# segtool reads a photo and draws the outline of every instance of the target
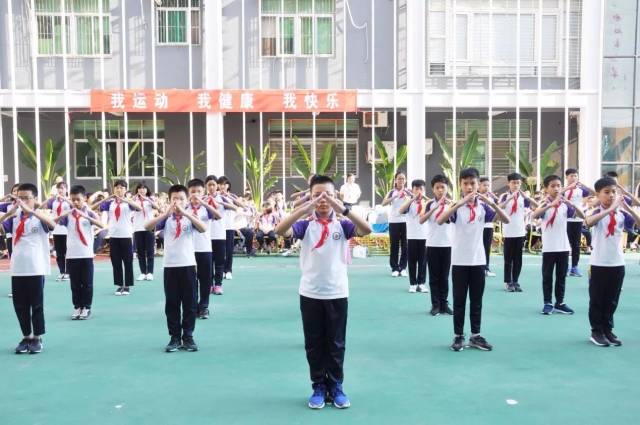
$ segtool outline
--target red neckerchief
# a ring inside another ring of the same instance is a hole
[[[176,230],[174,239],[178,239],[180,237],[181,233],[181,227],[180,222],[182,217],[183,216],[174,214],[174,218],[176,222]]]
[[[438,202],[440,205],[439,209],[436,213],[436,219],[438,219],[440,215],[444,212],[445,206],[445,196],[443,196]]]
[[[24,212],[21,212],[20,221],[16,229],[15,236],[14,234],[13,241],[13,242],[14,247],[18,242],[24,233],[25,229],[25,226],[26,220],[30,217],[24,214]]]
[[[82,231],[80,224],[80,218],[81,218],[77,211],[78,210],[73,209],[72,215],[76,221],[75,224],[76,231],[78,234],[80,240],[85,246],[89,246],[88,245],[87,241]]]
[[[404,189],[400,190],[398,190],[396,189],[397,192],[399,192],[399,196],[397,196],[401,199],[405,197],[406,195],[406,193]]]
[[[545,227],[546,228],[553,225],[557,215],[558,210],[561,204],[561,202],[558,206],[554,207],[554,210],[551,216],[547,221]]]
[[[213,195],[209,195],[208,201],[208,205],[209,205],[216,209],[218,208]]]
[[[59,217],[62,213],[62,204],[63,198],[59,197],[58,198],[58,205],[56,211],[57,216]]]
[[[420,215],[422,211],[422,197],[415,201],[418,203],[417,210],[417,214]]]
[[[570,200],[571,200],[573,195],[574,190],[573,188],[569,190],[567,198]]]
[[[617,222],[615,217],[616,213],[615,211],[611,211],[609,214],[610,220],[607,229],[607,233],[606,237],[613,236],[614,234]]]
[[[470,223],[474,221],[476,217],[476,213],[475,209],[477,202],[475,199],[473,202],[469,203],[467,203],[467,206],[470,210],[470,217],[468,223]]]
[[[146,218],[146,213],[144,205],[144,198],[140,195],[138,195],[139,200],[141,208],[142,208],[143,217]]]
[[[322,247],[329,236],[330,231],[329,228],[329,224],[332,220],[332,219],[331,215],[328,219],[322,218],[317,217],[317,215],[314,215],[314,219],[319,223],[322,225],[322,231],[320,239],[312,249],[316,249]]]
[[[119,198],[117,198],[115,199],[116,205],[116,209],[115,207],[114,213],[116,220],[118,222],[121,214],[121,202]]]
[[[513,204],[511,210],[511,215],[515,214],[517,212],[518,206],[518,200],[519,194],[517,191],[513,199]]]

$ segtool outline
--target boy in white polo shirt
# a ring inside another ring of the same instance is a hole
[[[427,225],[420,221],[420,216],[425,213],[427,200],[424,194],[426,184],[425,180],[417,179],[412,181],[412,196],[407,198],[399,209],[399,214],[406,214],[407,251],[409,276],[410,283],[409,288],[409,293],[424,292],[428,292],[426,285],[426,249]]]
[[[205,182],[207,193],[206,203],[215,209],[222,215],[222,219],[215,219],[210,221],[210,234],[212,250],[212,256],[214,283],[212,293],[216,295],[223,295],[223,282],[225,262],[226,240],[226,224],[224,218],[224,212],[227,208],[232,209],[237,209],[234,205],[225,203],[218,192],[217,176],[210,175],[205,178]]]
[[[165,311],[169,333],[171,337],[169,344],[165,348],[165,352],[174,352],[181,348],[190,351],[198,351],[197,346],[193,339],[193,333],[195,328],[197,300],[196,261],[193,240],[194,231],[205,233],[208,229],[205,223],[186,209],[188,205],[188,189],[182,185],[172,185],[168,192],[170,205],[165,213],[147,222],[146,229],[150,231],[154,229],[164,230],[164,273]]]
[[[85,203],[86,199],[86,190],[82,185],[72,186],[70,193],[70,200],[72,209],[55,218],[54,221],[67,229],[67,270],[69,274],[74,310],[71,320],[85,320],[90,318],[93,295],[94,260],[93,241],[93,225],[101,228],[105,227],[96,214],[89,210]]]
[[[625,263],[623,254],[622,235],[625,230],[633,228],[634,224],[640,225],[640,217],[628,206],[623,197],[619,193],[616,181],[608,177],[604,177],[595,182],[595,189],[600,205],[590,216],[585,219],[585,224],[592,229],[592,238],[593,250],[590,257],[590,265],[589,294],[590,298],[589,309],[589,319],[591,327],[591,342],[599,346],[619,346],[623,344],[613,332],[614,321],[613,316],[618,305],[619,297],[625,274]]]
[[[132,200],[140,206],[140,211],[134,211],[132,215],[133,225],[133,233],[137,257],[140,270],[140,274],[136,280],[139,281],[152,281],[153,277],[155,254],[155,233],[147,231],[144,226],[146,222],[154,217],[154,210],[159,210],[159,207],[152,196],[150,189],[143,181],[135,186],[135,193]]]
[[[54,244],[54,248],[56,253],[56,261],[59,271],[59,276],[55,279],[58,281],[69,280],[69,274],[66,268],[67,234],[67,230],[66,226],[57,224],[52,232]],[[50,210],[55,218],[59,217],[71,209],[71,205],[67,196],[67,184],[64,182],[60,182],[55,185],[56,194],[46,201],[41,207]]]
[[[209,305],[211,289],[213,287],[212,258],[212,246],[209,231],[202,233],[196,231],[193,235],[193,243],[195,252],[196,266],[196,272],[199,285],[199,298],[197,306],[197,317],[201,319],[209,319]],[[209,205],[203,200],[204,192],[204,182],[200,179],[192,179],[186,184],[189,191],[189,210],[194,216],[198,218],[209,228],[212,219],[220,220],[223,216],[213,206]]]
[[[335,187],[332,179],[326,176],[319,175],[312,178],[310,184],[310,193],[311,199],[282,220],[275,229],[280,236],[292,236],[301,241],[300,264],[302,273],[299,290],[306,354],[310,369],[310,375],[314,391],[307,405],[313,409],[324,408],[325,399],[332,401],[335,407],[346,408],[350,406],[349,398],[343,393],[342,384],[344,379],[343,368],[345,349],[348,297],[348,287],[347,266],[349,251],[348,240],[356,235],[363,236],[371,232],[370,226],[356,214],[351,214],[351,210],[343,206],[335,197]],[[338,219],[337,214],[342,214],[343,219]]]
[[[448,187],[450,183],[447,177],[439,174],[434,176],[431,181],[432,190],[435,198],[426,204],[426,213],[419,218],[421,223],[427,223],[428,227],[426,242],[426,253],[429,276],[429,282],[431,293],[431,308],[430,313],[433,317],[442,314],[454,315],[448,303],[449,287],[448,283],[451,264],[451,226],[449,222],[438,225],[436,221],[444,212],[451,202],[447,197]]]
[[[542,262],[542,277],[544,304],[541,314],[549,315],[555,312],[562,314],[573,314],[574,312],[564,301],[566,276],[567,272],[570,246],[567,234],[567,219],[575,215],[584,218],[583,210],[574,208],[572,203],[561,195],[562,183],[560,176],[555,175],[546,176],[543,183],[547,198],[532,214],[532,219],[541,218],[542,242],[543,257]],[[552,304],[553,277],[554,267],[556,276],[555,289],[556,304]]]
[[[515,172],[507,175],[508,185],[508,192],[503,194],[500,198],[499,205],[503,209],[510,219],[509,223],[503,224],[502,229],[504,240],[504,246],[503,250],[504,260],[504,276],[505,290],[508,292],[523,292],[519,282],[519,278],[522,267],[522,256],[526,231],[525,222],[527,210],[532,207],[537,208],[538,204],[524,193],[520,189],[523,178],[520,174]]]
[[[493,221],[485,223],[483,233],[483,244],[486,262],[485,269],[485,277],[496,277],[495,273],[491,271],[490,266],[491,249],[493,241],[494,225]],[[480,177],[479,182],[478,193],[481,194],[494,202],[498,202],[498,199],[491,190],[491,183],[488,177]]]
[[[23,338],[14,351],[18,354],[29,353],[34,354],[43,351],[42,336],[45,332],[45,325],[43,301],[44,276],[50,274],[49,247],[48,235],[50,230],[55,227],[55,223],[48,217],[36,209],[36,199],[38,192],[35,185],[28,183],[23,183],[18,188],[17,202],[15,208],[0,217],[0,221],[5,227],[5,232],[13,234],[13,252],[11,258],[11,277],[14,308],[22,331]]]
[[[568,168],[565,172],[566,186],[562,191],[562,195],[571,202],[574,208],[582,211],[584,208],[584,198],[594,194],[594,191],[579,181],[578,170],[574,168]],[[570,276],[580,277],[582,276],[578,268],[580,253],[580,244],[582,233],[583,219],[579,217],[570,217],[567,221],[567,233],[571,250],[571,266],[568,272]]]
[[[133,270],[133,262],[132,239],[133,232],[132,221],[132,215],[133,211],[142,211],[141,207],[125,197],[127,186],[127,182],[123,180],[116,180],[114,184],[112,196],[100,202],[100,212],[108,212],[108,231],[111,263],[113,268],[114,285],[117,287],[115,293],[116,296],[129,295],[130,291],[130,287],[134,285]],[[124,278],[123,275],[123,264],[124,266]]]
[[[454,313],[454,341],[450,348],[454,351],[462,351],[465,345],[464,328],[466,300],[469,294],[469,302],[471,329],[471,336],[469,340],[469,346],[485,351],[492,351],[492,346],[480,335],[482,306],[482,300],[485,284],[485,271],[486,261],[483,243],[483,232],[485,223],[491,222],[496,216],[505,223],[509,222],[508,216],[490,199],[478,193],[479,173],[476,168],[467,168],[460,172],[459,180],[463,198],[444,211],[437,220],[438,224],[442,225],[449,220],[453,223],[452,264],[452,278]]]

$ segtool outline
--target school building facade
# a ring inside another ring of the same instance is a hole
[[[6,0],[0,5],[0,175],[4,176],[3,194],[14,181],[33,181],[51,166],[48,138],[62,145],[55,165],[70,184],[81,183],[93,190],[107,186],[112,175],[122,175],[133,183],[144,180],[157,191],[183,175],[228,174],[237,193],[269,164],[252,189],[267,192],[278,188],[288,193],[304,185],[303,170],[307,156],[309,172],[323,169],[341,180],[346,173],[356,173],[365,201],[373,199],[381,160],[373,139],[381,140],[391,162],[399,148],[406,146],[407,160],[398,167],[407,171],[409,179],[430,177],[448,167],[455,171],[474,133],[478,136],[472,157],[464,156],[464,164],[476,165],[498,188],[505,185],[505,174],[517,168],[535,184],[549,170],[559,173],[569,167],[579,167],[584,181],[592,182],[606,170],[617,169],[625,186],[634,187],[640,180],[640,151],[637,147],[640,80],[636,64],[640,51],[637,0],[18,0]],[[357,110],[345,112],[91,112],[91,92],[98,89],[117,90],[210,89],[259,91],[264,90],[356,90]],[[245,162],[238,149],[255,152],[258,166]],[[321,162],[328,149],[329,163]],[[32,141],[32,152],[22,145]]]

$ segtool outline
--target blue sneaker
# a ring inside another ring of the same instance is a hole
[[[565,303],[559,304],[555,303],[557,304],[554,307],[554,312],[558,312],[557,313],[570,315],[574,314],[574,310],[569,307]]]
[[[325,399],[327,392],[327,387],[323,384],[315,384],[313,393],[309,399],[308,403],[308,407],[312,409],[320,409],[324,408],[325,404]]]
[[[569,275],[573,277],[582,277],[581,273],[580,273],[578,268],[576,267],[572,267],[570,270]]]
[[[541,314],[545,315],[549,315],[553,313],[554,309],[553,305],[551,304],[545,304],[541,312]]]
[[[341,409],[350,408],[350,401],[347,395],[343,392],[342,385],[343,384],[337,383],[331,390],[329,395],[333,403],[334,407]]]

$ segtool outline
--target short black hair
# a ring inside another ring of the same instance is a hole
[[[424,187],[426,186],[426,182],[424,180],[420,179],[416,179],[411,182],[412,188],[415,187]]]
[[[35,184],[29,183],[23,183],[18,186],[18,191],[30,191],[32,194],[32,196],[37,197],[38,195],[38,189]]]
[[[612,186],[616,186],[617,185],[615,180],[611,177],[606,176],[597,180],[594,185],[595,192],[599,192],[606,187]]]
[[[201,179],[197,178],[196,178],[189,180],[187,184],[187,188],[196,187],[203,187],[204,189],[204,183]]]
[[[66,189],[67,185],[66,182],[62,181],[63,182],[59,182],[55,185],[56,189],[59,189],[64,186]]]
[[[519,173],[515,172],[508,174],[507,179],[509,181],[518,180],[522,181],[523,180],[523,176]]]
[[[218,177],[217,182],[219,184],[227,184],[230,186],[231,186],[231,182],[229,178],[227,176],[221,175],[223,176]]]
[[[120,179],[114,181],[113,186],[114,188],[120,186],[125,188],[126,190],[128,187],[127,181]]]
[[[188,192],[187,188],[184,185],[178,184],[174,185],[173,185],[169,188],[168,195],[170,197],[172,193],[177,193],[182,192],[188,197]]]
[[[348,178],[356,175],[354,174],[356,173],[347,173],[347,176],[346,177]]]
[[[565,176],[569,176],[571,174],[578,174],[578,170],[575,168],[569,168],[565,170]]]
[[[323,175],[314,175],[309,184],[310,190],[316,185],[319,184],[325,184],[329,183],[335,186],[333,179],[327,176]]]
[[[75,185],[71,187],[70,191],[70,195],[75,195],[80,194],[84,196],[86,196],[86,190],[84,186],[80,185]]]
[[[11,190],[12,193],[14,189],[18,188],[21,184],[22,183],[14,183],[16,184],[12,185]]]
[[[449,179],[444,175],[440,174],[436,174],[431,180],[431,186],[433,187],[438,183],[442,183],[448,186],[450,183]]]
[[[546,176],[543,181],[543,185],[545,188],[548,187],[551,182],[557,180],[561,182],[562,182],[562,179],[557,175],[553,174],[553,175]]]
[[[607,177],[618,178],[619,176],[617,172],[615,171],[609,171],[605,173],[603,177]]]
[[[469,178],[479,179],[480,175],[479,171],[475,168],[474,167],[470,167],[460,171],[459,176],[459,180],[461,180]]]
[[[489,178],[487,177],[480,177],[479,180],[480,183],[484,182],[488,182],[489,180]]]
[[[217,177],[214,175],[207,175],[205,179],[205,184],[212,180],[216,182],[217,184]]]
[[[138,194],[137,193],[139,189],[144,188],[147,190],[147,196],[151,196],[152,195],[152,191],[150,189],[147,185],[145,181],[141,181],[143,182],[138,183],[135,188],[134,193]]]

